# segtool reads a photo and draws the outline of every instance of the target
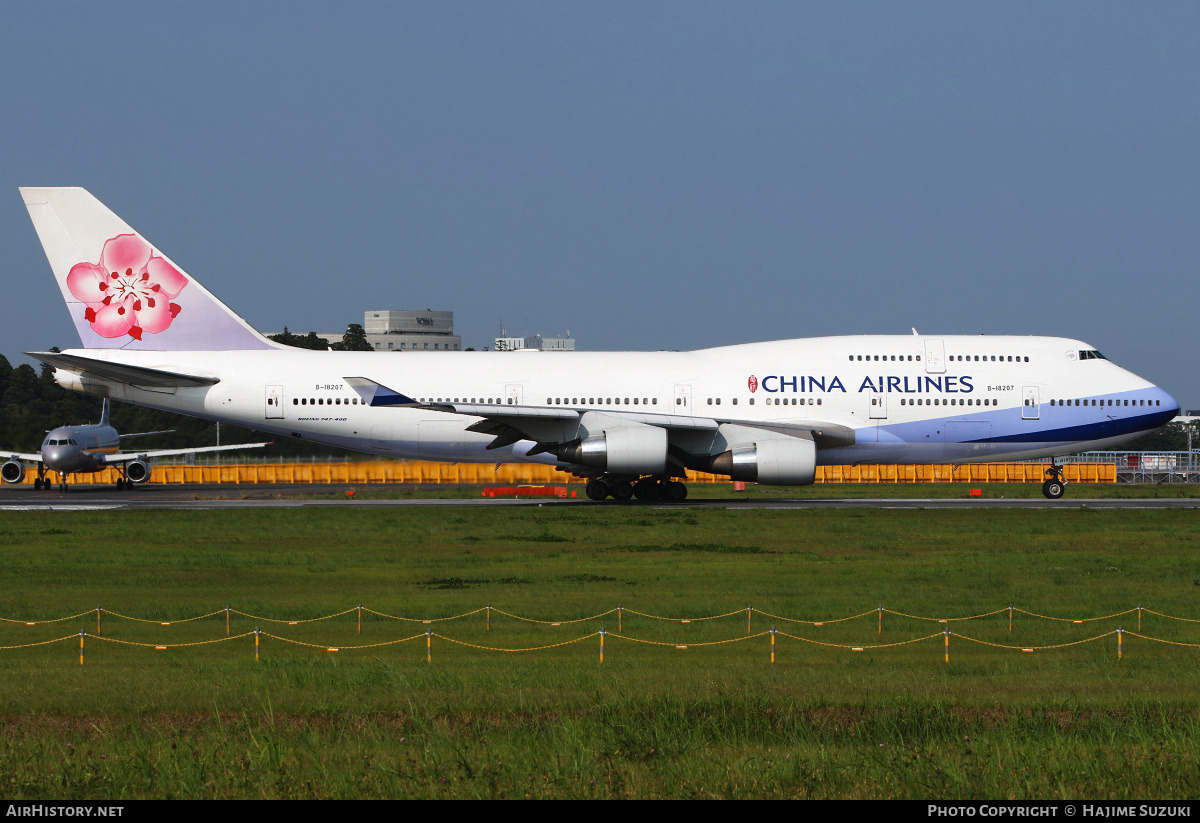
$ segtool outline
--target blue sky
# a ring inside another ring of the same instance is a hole
[[[361,320],[365,308],[451,309],[466,345],[489,345],[502,321],[511,333],[572,333],[585,349],[674,349],[803,336],[867,333],[1059,334],[1081,338],[1198,408],[1195,330],[1200,291],[1200,48],[1200,5],[1087,3],[389,3],[291,4],[5,4],[0,15],[0,233],[8,306],[0,331],[0,351],[15,361],[19,351],[78,343],[16,189],[20,185],[84,185],[260,330],[330,330]]]

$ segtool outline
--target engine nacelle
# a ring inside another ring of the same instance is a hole
[[[18,484],[23,482],[25,474],[25,467],[19,460],[9,460],[0,467],[0,479],[7,484]]]
[[[642,424],[634,424],[605,429],[600,433],[557,448],[557,455],[561,460],[600,468],[612,474],[637,476],[662,474],[666,473],[667,449],[667,431],[661,428]]]
[[[150,479],[151,473],[150,467],[144,460],[133,460],[126,464],[125,473],[126,478],[131,482],[137,484],[145,483]]]
[[[807,485],[815,482],[816,446],[814,441],[802,438],[763,439],[747,447],[736,447],[713,458],[712,469],[714,473],[729,475],[734,480],[750,481],[770,485]]]

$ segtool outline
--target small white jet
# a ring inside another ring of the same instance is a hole
[[[680,352],[319,352],[284,347],[265,338],[88,192],[80,188],[22,188],[23,198],[83,344],[81,349],[29,354],[55,368],[55,381],[69,389],[379,455],[456,462],[543,462],[587,480],[589,498],[685,499],[685,470],[699,470],[763,484],[813,484],[816,466],[880,463],[959,463],[1051,458],[1044,494],[1055,499],[1065,492],[1058,456],[1113,447],[1171,421],[1180,406],[1169,393],[1106,359],[1093,345],[1069,338],[1020,336],[870,335],[795,339]],[[294,288],[280,271],[278,289]]]
[[[38,454],[11,453],[8,460],[0,468],[0,477],[7,485],[24,482],[27,462],[36,465],[37,477],[34,481],[34,490],[49,489],[53,484],[46,471],[59,475],[59,491],[67,492],[66,478],[68,474],[97,472],[113,467],[121,474],[116,481],[117,490],[129,490],[136,484],[144,484],[151,478],[150,461],[156,458],[200,453],[266,447],[269,443],[250,443],[208,447],[120,452],[120,439],[168,432],[152,432],[120,435],[109,423],[109,398],[104,398],[100,423],[95,424],[59,427],[49,431]]]

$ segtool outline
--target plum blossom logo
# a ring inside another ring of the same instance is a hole
[[[759,384],[759,382],[755,375],[751,375],[748,380],[748,387],[751,393],[756,392]]]
[[[146,241],[134,234],[121,234],[106,241],[97,264],[82,262],[73,266],[67,277],[67,285],[72,294],[87,305],[84,316],[96,333],[105,338],[117,338],[126,335],[141,341],[143,333],[158,333],[167,329],[182,309],[172,301],[188,283],[188,278],[164,259],[153,254],[153,249]]]

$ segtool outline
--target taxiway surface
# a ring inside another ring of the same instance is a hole
[[[237,486],[215,485],[150,486],[119,493],[109,486],[75,486],[67,493],[36,491],[25,487],[0,490],[0,511],[43,510],[168,509],[182,510],[333,507],[348,508],[546,506],[635,506],[740,509],[876,508],[881,509],[1129,509],[1200,508],[1200,498],[1098,499],[1015,499],[963,498],[949,499],[907,498],[859,499],[835,498],[760,500],[737,499],[697,499],[676,503],[631,501],[625,504],[610,500],[597,503],[584,499],[535,498],[531,499],[494,498],[450,499],[424,498],[372,499],[333,497],[327,484],[309,486],[296,484]]]

